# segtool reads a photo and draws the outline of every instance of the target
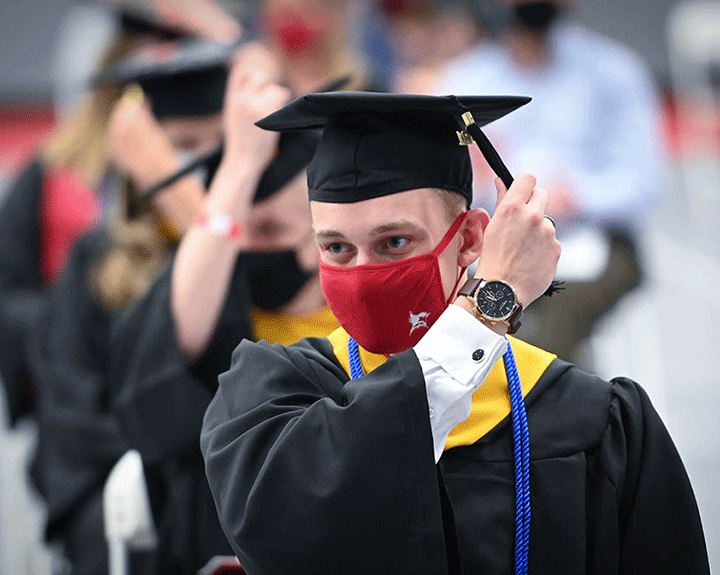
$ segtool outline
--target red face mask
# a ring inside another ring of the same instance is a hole
[[[290,13],[284,13],[268,17],[266,26],[268,34],[276,39],[282,50],[288,54],[293,55],[317,51],[324,42],[325,38],[325,33],[322,27],[303,15]]]
[[[349,267],[335,266],[320,262],[320,278],[327,303],[340,324],[361,347],[372,353],[388,355],[409,349],[416,344],[450,303],[445,297],[438,259],[455,236],[467,213],[463,212],[458,217],[435,249],[430,253],[388,263],[361,265]],[[454,291],[462,278],[462,273],[456,284]]]

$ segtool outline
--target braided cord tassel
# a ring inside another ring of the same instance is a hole
[[[530,493],[530,454],[529,431],[526,412],[520,380],[511,346],[508,341],[507,350],[503,356],[510,392],[513,433],[515,469],[516,510],[516,524],[515,571],[516,575],[526,575],[528,570],[530,525],[531,514]],[[352,380],[362,377],[364,373],[360,359],[358,344],[353,338],[349,338],[348,347],[350,373]]]
[[[516,507],[516,526],[515,571],[516,575],[526,575],[528,568],[531,511],[530,498],[530,456],[529,433],[527,418],[520,380],[512,350],[508,341],[507,350],[503,357],[509,386],[512,414],[515,467]]]
[[[359,352],[359,347],[356,341],[350,336],[348,343],[348,349],[350,372],[351,379],[357,379],[363,377],[364,373],[361,362]]]

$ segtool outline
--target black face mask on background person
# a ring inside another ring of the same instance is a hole
[[[253,303],[257,307],[269,311],[274,311],[289,303],[317,272],[313,271],[309,272],[303,269],[298,262],[297,253],[294,249],[277,251],[245,252],[240,256],[250,289]]]
[[[558,19],[562,12],[562,8],[554,2],[541,0],[531,2],[516,4],[513,9],[516,22],[522,26],[535,32],[542,33],[546,33]]]

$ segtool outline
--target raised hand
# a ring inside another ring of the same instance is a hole
[[[278,84],[279,70],[273,57],[261,45],[249,44],[241,50],[235,60],[227,86],[223,115],[223,127],[225,138],[224,152],[220,167],[212,184],[206,207],[232,216],[239,221],[244,221],[260,178],[276,152],[279,133],[262,130],[254,123],[282,106],[290,100],[290,91]]]
[[[525,307],[544,293],[555,276],[561,251],[561,247],[555,236],[555,229],[551,222],[544,217],[548,201],[547,191],[536,187],[536,178],[528,174],[520,174],[508,191],[500,179],[495,180],[498,193],[496,210],[485,231],[482,251],[476,276],[487,279],[500,279],[513,286],[519,301]]]
[[[108,154],[114,166],[124,175],[132,179],[140,189],[147,188],[170,174],[178,168],[178,161],[170,141],[153,115],[149,105],[139,87],[130,87],[116,104],[111,114],[108,130],[107,141]]]
[[[229,159],[259,162],[264,168],[271,159],[277,143],[278,133],[265,131],[255,126],[255,122],[283,106],[290,98],[290,91],[278,84],[279,70],[274,59],[267,50],[258,44],[249,44],[242,49],[235,60],[228,84],[225,99],[223,123],[225,135],[225,154]]]

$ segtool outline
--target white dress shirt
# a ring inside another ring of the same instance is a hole
[[[442,455],[447,437],[455,426],[468,418],[470,414],[472,396],[487,377],[491,369],[507,349],[507,340],[490,329],[464,309],[456,305],[449,305],[420,341],[413,348],[419,360],[425,378],[435,458],[436,463]]]

